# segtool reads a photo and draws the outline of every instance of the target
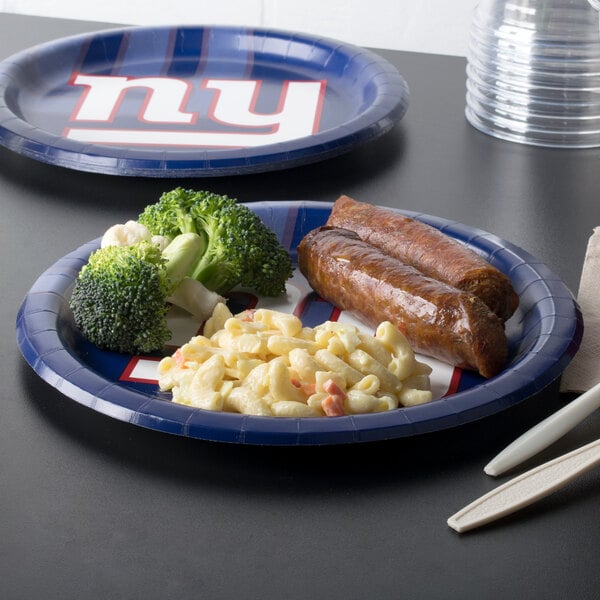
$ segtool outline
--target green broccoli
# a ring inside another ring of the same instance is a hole
[[[195,234],[178,235],[162,252],[159,246],[148,241],[140,241],[130,245],[109,245],[94,251],[76,279],[70,303],[76,325],[87,339],[103,349],[133,354],[152,352],[161,349],[171,336],[166,319],[168,303],[185,280],[186,308],[192,313],[197,305],[206,301],[206,293],[210,294],[211,306],[209,313],[220,298],[194,280],[194,290],[189,290],[187,273],[202,249],[202,240]]]
[[[279,242],[274,232],[264,224],[256,214],[249,208],[226,196],[204,191],[197,191],[177,188],[162,195],[157,203],[147,206],[138,218],[138,222],[146,226],[152,234],[172,238],[180,234],[190,232],[198,234],[204,239],[205,249],[189,276],[204,284],[207,288],[223,295],[239,284],[265,296],[277,296],[285,293],[285,282],[292,276],[293,268],[288,252]]]

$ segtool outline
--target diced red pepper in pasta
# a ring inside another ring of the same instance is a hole
[[[329,394],[321,401],[321,406],[326,416],[342,416],[346,414],[344,407],[344,402],[346,395],[344,391],[332,379],[328,379],[323,385],[324,390]]]
[[[244,311],[237,317],[242,321],[245,322],[253,322],[254,320],[254,316],[256,312],[256,309],[248,309]]]
[[[341,416],[345,415],[345,412],[343,404],[343,400],[341,400],[339,396],[327,395],[321,402],[321,406],[326,416]]]
[[[342,399],[345,399],[346,395],[345,393],[333,379],[328,379],[323,383],[323,388],[328,394],[342,397]]]
[[[182,348],[179,348],[173,353],[172,358],[176,365],[180,368],[185,368],[185,360],[182,354],[181,349]]]
[[[292,378],[291,383],[296,387],[300,389],[308,396],[314,394],[316,390],[316,386],[314,383],[302,382],[296,378]]]

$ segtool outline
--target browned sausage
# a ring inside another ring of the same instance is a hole
[[[391,210],[357,201],[347,196],[341,196],[334,204],[327,224],[355,231],[362,239],[404,262],[413,266],[428,276],[479,296],[502,320],[507,320],[517,308],[519,299],[512,286],[509,278],[468,247],[431,226]]]
[[[490,377],[502,370],[507,358],[507,342],[502,321],[478,297],[428,277],[360,239],[353,231],[324,226],[309,232],[302,240],[298,247],[299,268],[315,291],[323,298],[339,308],[353,312],[373,327],[386,319],[401,329],[416,352],[431,356],[453,365],[477,371],[485,377]]]

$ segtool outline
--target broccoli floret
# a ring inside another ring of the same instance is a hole
[[[163,193],[157,203],[146,206],[142,213],[139,216],[137,222],[145,226],[152,234],[165,236],[172,239],[178,235],[185,232],[194,232],[196,231],[189,212],[193,202],[195,192],[185,190],[181,188],[177,188],[169,192]]]
[[[157,203],[147,206],[137,219],[153,234],[171,237],[188,232],[196,233],[204,239],[206,249],[189,275],[220,295],[224,294],[239,284],[266,296],[277,296],[285,293],[285,282],[292,276],[293,270],[291,260],[287,251],[279,242],[274,232],[264,224],[256,214],[246,206],[229,197],[205,191],[197,191],[178,188],[162,195]]]
[[[148,353],[161,348],[171,336],[166,321],[167,306],[164,300],[173,288],[166,271],[166,263],[159,248],[148,242],[140,242],[132,246],[108,246],[92,253],[87,264],[82,269],[75,283],[70,303],[76,325],[87,339],[101,348],[117,352],[138,353]]]
[[[112,245],[100,248],[91,254],[87,264],[82,268],[75,283],[70,303],[76,325],[87,339],[103,349],[132,354],[152,352],[161,349],[171,336],[167,323],[168,302],[176,303],[176,298],[182,297],[187,310],[201,321],[209,316],[215,303],[222,299],[193,279],[194,286],[190,286],[186,275],[203,246],[201,240],[195,233],[178,236],[161,252],[159,246],[145,240],[126,246]],[[177,288],[184,282],[186,287],[181,291]],[[205,312],[202,316],[197,313],[196,308]]]

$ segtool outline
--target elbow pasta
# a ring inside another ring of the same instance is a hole
[[[371,337],[352,325],[329,321],[313,328],[303,327],[300,319],[293,315],[268,309],[249,310],[234,316],[223,303],[217,305],[211,317],[205,324],[203,335],[195,336],[173,354],[162,359],[158,365],[159,385],[162,391],[171,391],[174,402],[205,409],[275,417],[316,417],[377,412],[429,402],[432,398],[429,378],[430,366],[418,361],[404,335],[389,322],[382,322]]]

